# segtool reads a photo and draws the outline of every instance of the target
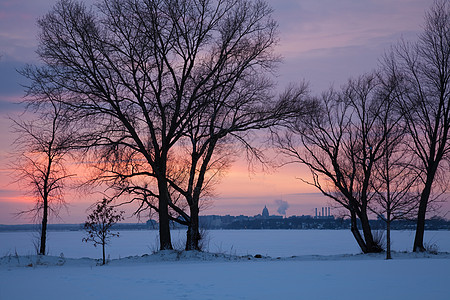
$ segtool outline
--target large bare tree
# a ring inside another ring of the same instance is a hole
[[[424,31],[418,38],[417,42],[412,43],[404,41],[400,42],[386,58],[383,63],[392,76],[397,76],[403,79],[403,85],[398,94],[399,104],[403,111],[410,139],[410,153],[415,158],[417,167],[422,173],[422,187],[417,218],[417,228],[413,247],[413,251],[426,251],[423,243],[426,215],[432,195],[438,193],[437,189],[446,189],[448,182],[441,184],[437,180],[439,176],[448,177],[450,167],[449,163],[450,145],[449,140],[450,136],[450,2],[438,0],[434,3],[430,10],[426,13]]]
[[[55,87],[62,91],[61,103],[66,110],[72,111],[83,128],[84,137],[79,139],[96,154],[96,160],[107,166],[99,178],[118,183],[122,178],[146,177],[148,194],[156,199],[159,218],[160,249],[172,249],[169,222],[169,207],[174,203],[168,173],[169,158],[173,149],[186,135],[189,125],[209,103],[212,95],[226,86],[231,88],[245,78],[256,73],[262,74],[272,70],[277,58],[272,52],[276,41],[276,24],[271,18],[271,11],[265,2],[244,0],[188,1],[166,0],[125,0],[99,1],[97,5],[87,8],[77,1],[61,0],[38,23],[41,30],[38,53],[43,63],[43,67],[29,67],[25,73],[33,83],[29,89],[29,94],[40,95],[42,85]]]
[[[316,111],[308,117],[303,116],[294,120],[286,133],[276,135],[275,141],[282,153],[288,157],[288,163],[300,163],[305,165],[310,169],[313,180],[306,182],[314,186],[348,212],[351,220],[351,230],[363,253],[378,252],[382,251],[381,247],[374,240],[369,221],[370,210],[369,206],[374,196],[371,181],[373,173],[374,164],[384,157],[385,151],[386,136],[391,134],[398,121],[386,123],[385,120],[399,118],[391,115],[394,111],[386,108],[391,101],[391,93],[394,87],[385,84],[377,74],[369,74],[351,81],[339,91],[331,90],[315,100],[316,104]],[[358,219],[362,228],[362,235],[358,228]]]
[[[272,92],[273,85],[270,80],[261,75],[259,68],[252,67],[243,72],[240,76],[217,88],[198,100],[204,104],[197,114],[187,125],[185,135],[179,141],[178,145],[173,148],[169,156],[169,163],[167,175],[170,190],[169,217],[172,221],[188,226],[186,245],[186,250],[200,250],[199,243],[201,237],[199,231],[199,214],[202,202],[205,198],[209,197],[212,189],[226,170],[237,151],[261,158],[257,144],[251,141],[258,136],[257,131],[274,127],[286,123],[286,120],[294,116],[307,113],[309,107],[301,101],[306,93],[306,86],[302,89],[282,95],[276,100]],[[115,180],[114,185],[119,191],[118,196],[125,192],[133,195],[130,201],[139,201],[143,203],[139,208],[139,212],[148,208],[158,211],[158,207],[155,202],[158,197],[152,191],[151,178],[144,178],[139,171],[141,163],[129,157],[115,160],[132,162],[135,176],[130,174],[119,183]],[[125,170],[115,171],[115,174],[125,174]],[[243,21],[244,16],[240,15],[241,20],[238,24]]]

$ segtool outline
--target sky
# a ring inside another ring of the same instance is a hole
[[[369,72],[377,67],[380,58],[389,47],[401,38],[414,40],[421,31],[424,13],[433,4],[431,0],[267,0],[274,10],[273,16],[279,25],[280,41],[276,51],[284,58],[277,72],[278,89],[281,90],[290,83],[308,82],[313,93],[320,93],[331,86],[338,87],[350,78]],[[11,121],[7,118],[19,115],[24,110],[18,103],[24,95],[22,84],[26,83],[16,71],[26,64],[33,64],[38,62],[36,53],[38,30],[36,24],[37,18],[45,14],[54,4],[56,0],[0,0],[0,224],[28,223],[30,219],[14,217],[14,213],[33,206],[23,198],[23,194],[16,185],[11,183],[13,179],[7,167],[14,137],[11,131]],[[216,188],[216,198],[203,213],[206,214],[257,215],[266,204],[271,214],[276,214],[280,200],[288,203],[287,215],[313,215],[315,207],[328,206],[328,201],[311,187],[302,182],[299,178],[309,179],[309,174],[305,168],[299,165],[290,165],[267,173],[261,172],[249,172],[246,162],[238,160],[233,165],[226,176]],[[86,196],[70,195],[68,209],[60,213],[60,218],[50,221],[61,223],[76,223],[85,221],[86,210],[92,202],[86,201]],[[135,219],[126,219],[131,222]]]

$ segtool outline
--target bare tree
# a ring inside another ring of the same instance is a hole
[[[303,97],[306,93],[306,86],[294,95],[284,95],[277,101],[269,101],[272,97],[269,92],[272,85],[266,79],[260,80],[257,73],[247,76],[238,83],[227,85],[210,95],[209,103],[189,125],[184,142],[184,146],[187,159],[181,165],[186,166],[180,181],[180,175],[170,182],[172,188],[184,197],[189,206],[189,215],[179,213],[188,224],[186,250],[198,250],[200,237],[198,216],[200,200],[205,196],[205,191],[210,192],[211,188],[229,164],[235,153],[233,148],[240,149],[240,153],[246,152],[251,156],[256,156],[261,159],[261,154],[256,143],[252,142],[255,132],[264,129],[271,128],[285,123],[287,119],[293,116],[307,113],[307,105],[302,102]],[[296,106],[291,105],[292,100],[291,96],[295,97],[298,102]]]
[[[270,18],[271,11],[263,1],[231,0],[204,1],[148,0],[101,1],[89,9],[73,0],[60,0],[51,11],[38,22],[41,32],[38,53],[44,63],[44,67],[31,67],[24,73],[34,84],[28,89],[31,94],[41,94],[39,82],[61,89],[64,94],[61,102],[67,110],[73,111],[79,123],[84,124],[84,138],[80,139],[97,154],[97,160],[107,162],[109,167],[100,178],[116,182],[122,178],[147,177],[152,198],[157,199],[161,249],[172,249],[169,222],[169,207],[172,203],[168,173],[168,162],[171,150],[185,135],[189,124],[208,103],[209,95],[227,86],[233,89],[233,84],[257,72],[262,74],[272,70],[277,58],[272,51],[276,41],[276,23]],[[116,159],[123,152],[140,165],[139,171],[130,166],[125,174],[115,174],[119,164],[129,164],[129,160]]]
[[[57,215],[60,208],[65,205],[64,196],[65,181],[71,176],[68,172],[65,166],[65,159],[67,155],[74,136],[70,126],[68,126],[63,112],[61,107],[52,95],[47,94],[49,102],[48,109],[38,120],[32,121],[24,121],[14,120],[15,125],[14,130],[18,137],[15,141],[17,160],[12,166],[17,177],[16,182],[24,186],[33,198],[35,202],[35,207],[29,210],[20,212],[19,215],[28,214],[32,214],[35,218],[39,218],[41,224],[40,231],[39,254],[45,255],[46,249],[47,226],[50,213]]]
[[[306,85],[294,92],[284,94],[276,102],[270,92],[271,84],[266,78],[261,78],[253,71],[244,75],[236,82],[225,85],[201,101],[207,103],[189,123],[184,137],[180,139],[179,145],[174,148],[169,160],[170,164],[167,175],[170,188],[171,199],[169,206],[171,210],[170,219],[188,227],[186,243],[186,250],[200,250],[199,243],[201,237],[199,231],[199,213],[203,200],[210,197],[214,186],[222,176],[229,166],[238,148],[241,153],[247,151],[250,156],[255,155],[260,158],[261,154],[256,144],[252,142],[256,132],[262,129],[272,128],[285,123],[288,118],[308,112],[308,105],[302,102],[303,97],[306,93]],[[152,194],[149,181],[145,184],[138,180],[127,180],[125,186],[123,181],[118,185],[120,193],[125,192],[136,195],[131,201],[141,201],[147,203],[147,207],[141,205],[140,209],[151,208],[157,212],[158,208],[155,202],[156,196]],[[139,170],[138,163],[134,162],[134,169]],[[296,105],[292,105],[295,98]]]
[[[391,259],[391,225],[392,221],[411,218],[417,209],[418,203],[417,183],[420,175],[414,167],[413,158],[408,154],[407,143],[406,129],[400,112],[395,112],[395,100],[382,103],[384,109],[391,112],[382,114],[386,118],[378,120],[383,132],[387,132],[387,128],[393,128],[390,132],[384,135],[385,140],[383,146],[384,157],[380,158],[374,165],[373,174],[371,180],[371,189],[374,194],[374,201],[370,206],[370,210],[374,212],[380,218],[386,222],[386,259]],[[397,78],[391,78],[391,82],[385,82],[388,85],[387,90],[390,94],[393,89],[388,86],[398,85]]]
[[[85,222],[84,227],[88,236],[82,239],[85,242],[93,242],[94,246],[101,245],[102,247],[102,262],[103,266],[106,262],[105,255],[105,247],[109,242],[111,238],[115,236],[118,237],[119,233],[111,232],[111,228],[118,222],[124,219],[123,215],[125,211],[118,211],[111,205],[112,199],[103,198],[101,202],[97,203],[90,213],[87,217],[87,221]]]
[[[313,177],[313,181],[304,181],[319,189],[326,196],[333,200],[340,206],[348,211],[351,221],[351,230],[359,246],[364,253],[377,252],[383,251],[381,247],[375,243],[369,222],[370,204],[374,196],[371,184],[374,164],[384,157],[386,138],[395,128],[397,121],[387,125],[380,121],[384,120],[393,112],[385,107],[392,100],[390,92],[385,90],[380,78],[375,73],[360,77],[356,80],[352,80],[339,92],[331,90],[315,100],[317,104],[316,112],[309,117],[303,116],[294,120],[286,133],[277,135],[275,141],[281,152],[289,158],[288,163],[300,163],[306,165],[310,170]],[[362,236],[358,228],[358,219],[362,228]]]
[[[408,163],[404,161],[405,156],[397,156],[398,154],[391,150],[386,152],[386,156],[381,160],[376,168],[373,180],[373,188],[375,195],[375,203],[372,203],[371,210],[377,214],[380,218],[386,222],[386,259],[391,259],[391,225],[393,221],[398,220],[410,219],[417,210],[418,202],[418,196],[415,192],[418,176],[414,169]]]
[[[403,111],[411,140],[410,151],[417,163],[418,170],[422,171],[422,187],[417,218],[417,225],[413,251],[425,251],[423,242],[426,216],[430,201],[437,192],[437,189],[446,189],[448,183],[439,184],[437,179],[440,175],[448,178],[450,167],[449,163],[450,145],[449,141],[450,127],[450,2],[438,0],[426,14],[424,31],[419,37],[418,41],[414,43],[403,41],[394,48],[391,55],[387,56],[384,62],[385,67],[392,75],[404,78],[404,84],[402,91],[398,93],[399,104]]]

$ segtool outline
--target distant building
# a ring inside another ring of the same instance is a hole
[[[320,210],[317,209],[319,208],[315,208],[315,218],[318,219],[323,219],[334,218],[334,217],[331,213],[331,208],[329,207],[322,207],[321,212],[320,214]]]
[[[266,219],[269,218],[269,212],[266,206],[265,206],[262,212],[262,218]]]

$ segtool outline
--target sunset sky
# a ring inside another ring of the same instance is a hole
[[[332,85],[338,87],[350,77],[360,75],[377,67],[378,60],[388,47],[401,38],[414,39],[421,30],[424,12],[432,4],[431,0],[269,0],[270,5],[275,9],[274,18],[279,22],[280,43],[277,51],[283,56],[284,60],[278,71],[278,81],[280,90],[291,82],[308,81],[313,93],[319,93]],[[14,103],[20,100],[23,95],[23,80],[15,70],[19,69],[27,63],[36,63],[37,32],[36,19],[46,13],[56,1],[52,0],[0,0],[0,182],[0,224],[28,223],[27,219],[18,219],[13,217],[14,213],[33,206],[24,200],[22,194],[15,185],[11,184],[12,179],[7,168],[8,157],[14,137],[10,131],[11,122],[6,118],[22,113],[22,107]],[[303,167],[291,165],[269,173],[249,173],[246,163],[237,160],[216,190],[217,198],[203,214],[254,215],[260,213],[266,204],[271,214],[276,214],[277,206],[275,201],[280,199],[289,202],[288,215],[314,214],[314,207],[327,206],[327,201],[312,188],[301,182],[298,177],[309,179],[309,175]],[[69,204],[68,211],[61,213],[61,219],[51,222],[76,223],[84,221],[86,209],[90,203],[71,196],[68,200]]]

